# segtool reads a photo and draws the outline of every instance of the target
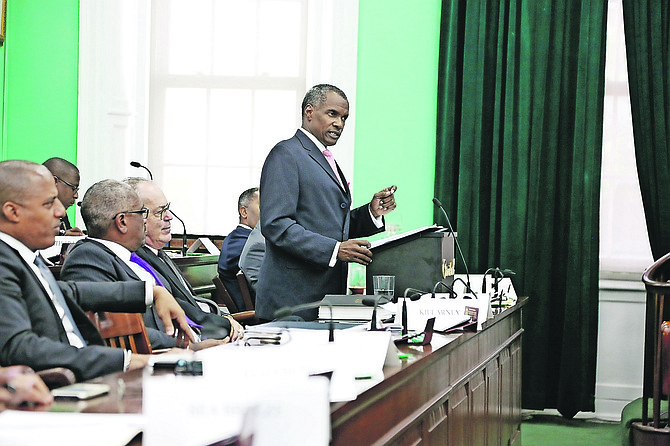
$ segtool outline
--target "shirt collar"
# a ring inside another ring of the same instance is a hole
[[[130,262],[131,253],[128,249],[121,245],[115,242],[108,240],[96,238],[90,238],[104,245],[114,252],[118,257],[127,262]]]
[[[159,253],[157,249],[147,244],[145,244],[144,247],[148,249],[156,255],[158,256]]]
[[[0,239],[18,252],[21,257],[29,264],[34,263],[37,253],[33,251],[23,244],[22,242],[10,235],[2,232],[0,232]]]
[[[316,146],[321,152],[325,151],[327,149],[315,136],[305,129],[301,127],[301,128],[298,129],[301,130]]]

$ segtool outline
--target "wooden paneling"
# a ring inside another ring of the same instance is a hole
[[[430,346],[418,347],[403,346],[400,350],[413,354],[416,360],[397,368],[385,368],[385,380],[362,394],[354,401],[333,405],[332,415],[333,445],[363,444],[368,445],[505,446],[520,443],[521,401],[521,308],[527,299],[521,299],[517,307],[505,311],[486,323],[484,329],[477,333],[460,335],[455,339],[451,337],[435,336]]]

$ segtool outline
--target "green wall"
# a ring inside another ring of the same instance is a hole
[[[433,206],[437,73],[441,0],[425,0],[414,2],[399,0],[360,0],[354,190],[358,206],[369,199],[374,192],[392,184],[399,186],[396,198],[399,208],[387,217],[388,226],[402,232],[433,223]],[[0,52],[4,65],[0,71],[3,83],[2,140],[0,159],[21,158],[41,162],[52,156],[59,156],[76,163],[77,123],[79,0],[10,0],[8,4],[6,41]]]
[[[438,55],[441,0],[408,1],[404,0],[360,0],[359,14],[358,59],[354,184],[356,205],[363,204],[375,192],[394,183],[399,187],[396,196],[398,208],[387,217],[387,225],[397,225],[400,233],[433,223],[433,208],[436,132]]]
[[[40,163],[52,156],[59,156],[76,163],[77,119],[79,0],[7,0],[6,40],[4,47],[4,72],[2,139],[2,159],[27,159]]]

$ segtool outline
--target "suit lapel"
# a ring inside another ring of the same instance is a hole
[[[158,272],[161,277],[165,279],[167,285],[173,290],[180,290],[180,291],[188,301],[197,306],[197,303],[192,299],[191,290],[184,290],[184,287],[178,277],[175,277],[175,273],[171,271],[168,265],[150,250],[145,247],[141,247],[137,252],[138,255],[145,260]]]
[[[69,308],[75,322],[87,344],[94,344],[105,345],[102,337],[93,323],[77,303],[72,299],[70,295],[61,288],[65,301]],[[52,300],[34,271],[24,260],[17,251],[5,243],[0,241],[0,243],[16,257],[18,262],[22,263],[32,277],[35,286],[40,290],[43,297],[49,306],[57,322],[60,341],[69,344],[69,340],[59,315]],[[29,290],[24,290],[24,292],[29,292]]]
[[[343,191],[347,197],[350,197],[350,192],[348,184],[345,177],[336,161],[336,163],[339,175],[342,180],[342,184],[340,182],[333,171],[330,165],[323,154],[315,144],[301,130],[297,130],[296,136],[302,145],[308,152],[311,158],[320,165],[336,184]],[[342,185],[344,185],[344,190]]]

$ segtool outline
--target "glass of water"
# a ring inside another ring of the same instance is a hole
[[[374,295],[379,295],[386,296],[390,298],[394,297],[395,277],[394,275],[373,275],[373,283]]]

